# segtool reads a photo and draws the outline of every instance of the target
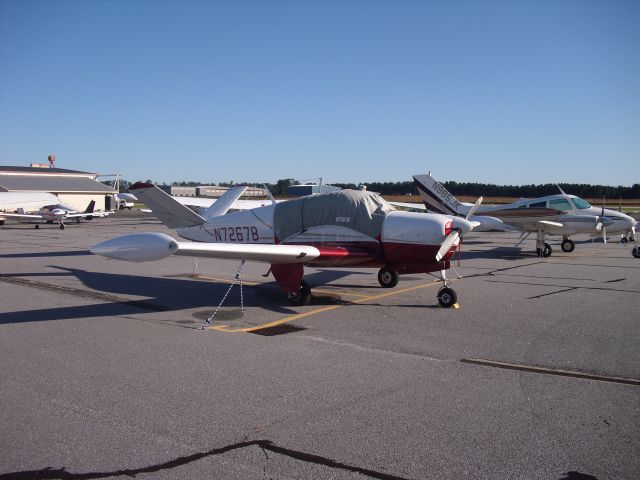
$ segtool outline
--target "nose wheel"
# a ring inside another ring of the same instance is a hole
[[[457,303],[457,295],[455,291],[449,287],[444,287],[439,290],[437,297],[439,304],[444,308],[449,308],[453,306],[453,305]]]

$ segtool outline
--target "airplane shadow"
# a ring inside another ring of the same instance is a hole
[[[51,290],[83,298],[102,300],[103,303],[78,306],[38,309],[0,313],[0,324],[21,323],[53,320],[74,319],[138,314],[146,312],[168,312],[197,309],[207,309],[213,311],[218,305],[229,288],[229,283],[216,283],[195,278],[146,277],[124,274],[97,272],[58,266],[50,266],[61,272],[6,274],[0,274],[6,283],[11,283],[12,279],[29,278],[58,278],[66,275],[76,277],[88,290],[80,288],[76,289],[65,287],[59,289],[53,281],[46,282],[48,285],[37,284],[37,288],[46,288],[50,284]],[[255,285],[243,285],[244,305],[257,306],[268,311],[284,315],[299,313],[286,306],[288,301],[275,282],[271,281]],[[314,287],[358,272],[343,270],[327,270],[310,274],[304,278]],[[346,303],[337,295],[314,295],[312,305],[332,305],[338,303]],[[231,291],[224,306],[240,306],[240,292],[237,285]],[[128,300],[128,296],[144,297],[142,299]]]
[[[0,254],[0,258],[4,258],[8,259],[15,258],[32,258],[55,257],[62,257],[81,256],[85,256],[92,255],[89,250],[83,250],[81,251],[73,251],[39,252],[27,253],[5,254]]]

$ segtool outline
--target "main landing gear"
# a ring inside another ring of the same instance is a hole
[[[550,257],[552,253],[552,249],[550,245],[548,243],[544,243],[544,245],[541,249],[539,246],[536,250],[538,256],[546,258]]]
[[[575,248],[575,243],[571,240],[568,238],[564,238],[561,244],[561,247],[562,251],[567,253],[572,252]]]
[[[288,293],[287,296],[290,303],[295,306],[305,306],[309,304],[311,299],[311,291],[309,285],[303,280],[301,283],[299,291],[297,292]]]
[[[545,242],[546,235],[544,231],[539,230],[537,233],[536,248],[537,256],[547,258],[552,255],[552,249],[549,244]]]
[[[392,270],[387,267],[382,267],[378,273],[378,280],[380,285],[384,288],[391,288],[395,287],[398,283],[399,279],[399,275],[397,271]]]

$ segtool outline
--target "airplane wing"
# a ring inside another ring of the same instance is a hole
[[[35,220],[42,220],[44,216],[37,214],[29,214],[23,213],[25,214],[17,213],[1,213],[0,215],[4,218],[14,218],[18,219]]]
[[[241,244],[217,243],[178,242],[166,234],[158,233],[138,233],[114,238],[101,243],[92,248],[90,252],[109,258],[137,262],[159,260],[174,255],[194,256],[227,259],[250,260],[260,262],[279,264],[305,263],[321,256],[320,250],[314,247],[306,245]]]

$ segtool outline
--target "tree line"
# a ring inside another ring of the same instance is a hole
[[[443,184],[448,191],[454,195],[506,197],[538,197],[560,193],[556,184],[502,185],[468,182],[445,181]],[[580,184],[560,183],[559,185],[566,193],[588,198],[611,198],[634,199],[640,198],[640,184],[636,183],[631,186],[615,186]],[[377,192],[383,195],[418,195],[417,189],[412,181],[401,181],[399,182],[365,182],[358,185],[354,183],[334,183],[330,184],[344,189],[348,188],[356,189],[363,184],[369,191]],[[233,182],[235,181],[213,182],[177,181],[170,184],[158,184],[162,187],[179,186],[193,187],[203,185],[218,185],[223,186],[246,185],[254,187],[267,187],[274,196],[282,196],[287,195],[287,186],[299,184],[295,179],[281,179],[274,183]],[[122,180],[120,184],[120,191],[125,193],[132,183]],[[146,183],[154,183],[147,178]]]

